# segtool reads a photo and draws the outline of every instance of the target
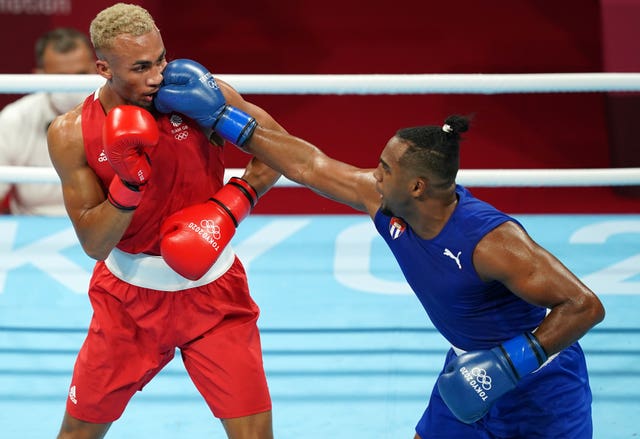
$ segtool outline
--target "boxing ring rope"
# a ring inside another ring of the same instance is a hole
[[[293,74],[279,75],[223,74],[215,76],[232,85],[240,92],[246,94],[434,94],[491,94],[514,93],[596,92],[627,92],[640,90],[640,73],[550,73],[548,74],[353,74],[299,75]],[[0,93],[11,93],[18,94],[42,91],[90,92],[104,83],[104,79],[98,75],[81,75],[1,74],[0,79]]]
[[[473,187],[551,187],[602,186],[623,186],[640,185],[640,168],[604,168],[602,169],[461,169],[458,174],[457,182],[463,185]],[[49,168],[6,166],[0,166],[0,182],[23,183],[55,183],[59,182],[58,176],[53,169]],[[283,176],[276,184],[276,187],[296,187],[299,185]],[[225,176],[227,180],[232,176],[241,176],[245,169],[239,168],[226,169]]]
[[[640,73],[551,73],[547,74],[362,74],[340,75],[268,75],[222,74],[216,75],[244,94],[334,94],[338,95],[405,94],[493,94],[516,93],[597,92],[627,92],[640,91]],[[640,168],[591,169],[461,169],[458,176],[458,182],[464,185],[485,187],[600,186],[624,186],[640,184]],[[0,93],[16,94],[46,91],[89,92],[104,84],[104,79],[97,75],[0,74]],[[0,182],[29,183],[59,181],[53,169],[10,166],[0,166]],[[282,177],[276,187],[294,187],[298,184]],[[241,174],[242,169],[227,169],[226,178]]]

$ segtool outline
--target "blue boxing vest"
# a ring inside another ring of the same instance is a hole
[[[531,331],[539,325],[546,313],[546,309],[532,305],[519,298],[498,281],[485,282],[480,279],[472,263],[473,252],[478,242],[488,233],[506,221],[512,221],[522,227],[518,221],[473,196],[466,188],[458,185],[456,189],[458,203],[453,213],[439,234],[432,239],[425,240],[416,235],[402,219],[385,215],[378,211],[374,219],[374,224],[394,255],[407,281],[417,296],[434,325],[451,344],[466,351],[491,348],[526,331]]]

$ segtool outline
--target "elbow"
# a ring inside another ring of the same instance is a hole
[[[606,313],[604,306],[598,298],[594,296],[593,304],[591,308],[591,313],[593,317],[594,325],[596,325],[600,323],[604,320]]]
[[[76,234],[83,250],[87,256],[97,261],[101,261],[106,259],[117,242],[115,244],[112,239],[102,233],[96,227],[82,227],[76,226]]]
[[[97,261],[101,261],[105,260],[108,256],[111,250],[105,251],[105,249],[98,246],[92,245],[89,243],[85,242],[81,244],[86,255],[93,259]]]
[[[91,258],[97,261],[102,261],[106,259],[108,255],[101,252],[93,252],[85,250],[85,253]]]
[[[591,293],[587,297],[582,304],[582,310],[580,314],[583,314],[584,321],[588,321],[592,327],[600,323],[604,320],[606,312],[604,307],[600,301],[595,294]]]

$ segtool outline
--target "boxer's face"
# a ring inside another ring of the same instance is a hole
[[[123,34],[116,37],[112,48],[102,51],[100,59],[97,63],[99,73],[108,80],[109,86],[127,103],[140,106],[148,110],[154,110],[153,97],[158,90],[163,78],[162,73],[167,64],[165,56],[166,52],[159,31],[155,30],[143,35],[137,36]]]
[[[387,144],[381,154],[378,166],[374,172],[374,176],[376,179],[376,188],[381,196],[381,209],[386,215],[398,216],[402,217],[411,203],[411,179],[409,173],[401,166],[399,162],[407,147],[406,143],[396,137],[392,137]]]

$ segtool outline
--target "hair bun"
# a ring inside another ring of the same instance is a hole
[[[457,134],[466,132],[469,128],[469,118],[464,116],[456,115],[452,115],[447,118],[442,128],[446,133]]]

